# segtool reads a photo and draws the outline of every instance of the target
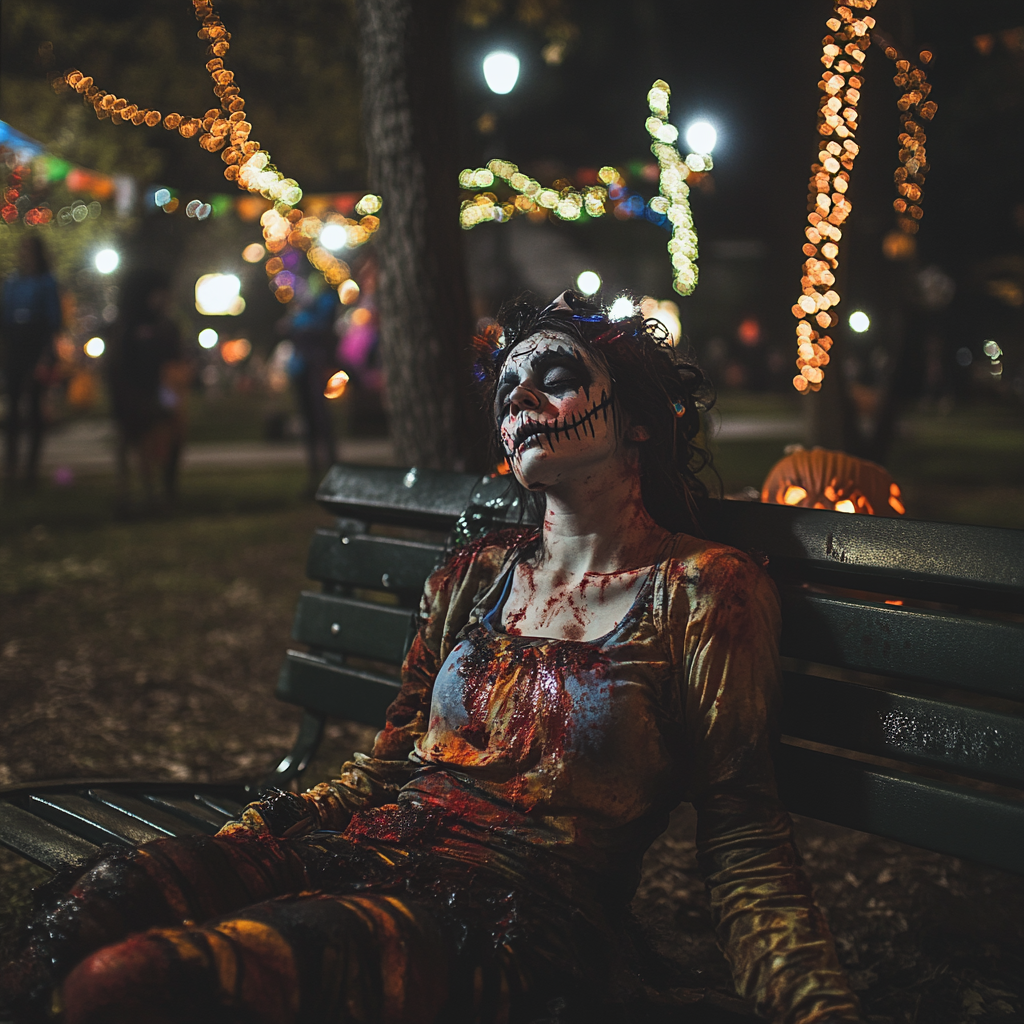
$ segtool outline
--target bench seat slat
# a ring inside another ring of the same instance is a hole
[[[307,575],[310,579],[369,589],[383,589],[420,595],[426,579],[443,557],[445,548],[441,545],[361,534],[347,534],[321,529],[314,535],[307,561]]]
[[[303,592],[297,608],[292,633],[294,640],[328,650],[394,663],[401,663],[411,617],[411,610],[348,598],[341,598],[319,593]]]
[[[768,555],[772,573],[786,578],[978,608],[1024,609],[1024,531],[903,519],[891,519],[739,501],[712,501],[706,518],[709,537],[744,550],[755,549]]]
[[[955,774],[1024,788],[1024,717],[968,707],[797,672],[785,672],[781,727],[783,734],[864,753],[933,767]]]
[[[1011,699],[1024,700],[1024,623],[915,609],[815,594],[793,587],[782,587],[783,620],[782,655],[861,671],[911,677]]]
[[[31,812],[6,801],[0,801],[0,842],[30,860],[52,870],[73,866],[82,862],[98,852],[99,846]]]
[[[28,799],[26,809],[55,824],[99,845],[112,842],[128,845],[144,843],[156,839],[165,837],[170,833],[133,818],[129,815],[75,793],[32,794]]]
[[[280,674],[276,692],[279,699],[305,707],[308,711],[319,712],[370,725],[383,726],[386,709],[398,694],[399,686],[398,680],[372,672],[334,665],[315,655],[289,650]]]
[[[164,834],[174,836],[191,835],[203,833],[211,834],[219,828],[208,821],[199,820],[191,816],[187,819],[176,813],[159,807],[150,802],[135,795],[104,788],[93,788],[88,791],[88,796],[106,806],[121,812]]]
[[[215,833],[231,818],[227,813],[216,811],[195,799],[190,800],[184,797],[147,793],[141,793],[141,798],[147,802],[195,825],[203,832]]]
[[[911,845],[980,862],[1009,872],[1024,873],[1024,803],[980,792],[959,789],[933,780],[903,775],[814,750],[783,744],[776,758],[780,797],[791,812],[829,821],[842,826],[891,838]]]

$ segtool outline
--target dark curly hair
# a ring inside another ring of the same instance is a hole
[[[492,336],[503,332],[502,345],[480,360],[480,374],[492,406],[502,366],[515,345],[543,330],[565,333],[608,369],[615,402],[627,425],[646,428],[648,439],[638,443],[642,499],[649,514],[662,527],[672,532],[701,533],[700,520],[709,489],[698,474],[712,463],[711,453],[696,440],[701,430],[701,413],[714,405],[714,390],[709,380],[695,362],[673,348],[667,331],[659,321],[636,316],[612,322],[598,302],[568,290],[556,302],[542,308],[523,296],[503,306],[498,316],[498,326],[492,328]],[[526,490],[512,477],[512,483],[522,507],[543,517],[544,495]],[[491,437],[497,458],[504,457],[497,428]]]

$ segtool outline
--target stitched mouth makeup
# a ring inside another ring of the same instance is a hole
[[[583,412],[572,412],[567,415],[547,421],[525,419],[513,432],[511,455],[518,459],[527,448],[547,446],[553,453],[556,444],[561,440],[569,440],[571,435],[578,441],[588,436],[596,437],[595,421],[599,416],[605,424],[614,413],[611,396],[602,389],[601,398]]]

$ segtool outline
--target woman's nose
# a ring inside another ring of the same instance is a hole
[[[539,397],[530,389],[521,383],[514,388],[509,397],[510,409],[513,415],[525,409],[535,409],[539,407],[540,403]]]

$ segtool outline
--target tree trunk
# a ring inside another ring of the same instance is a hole
[[[381,227],[374,240],[379,269],[377,299],[392,435],[401,464],[443,469],[482,468],[487,432],[472,388],[470,346],[472,326],[458,219],[456,119],[451,63],[454,2],[428,3],[411,0],[358,0],[364,125],[371,188],[382,196]]]

